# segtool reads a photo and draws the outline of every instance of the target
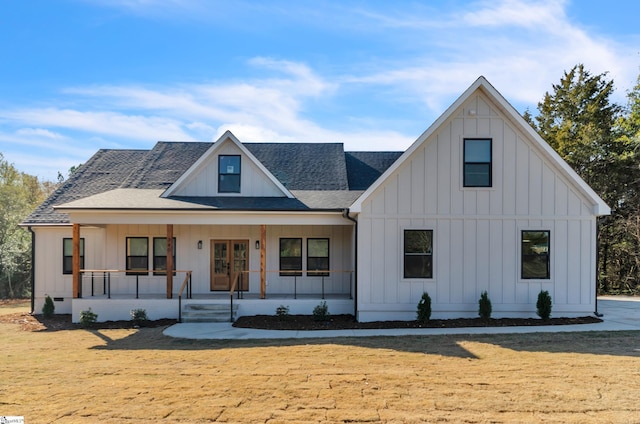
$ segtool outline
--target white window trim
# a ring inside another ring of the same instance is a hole
[[[518,227],[516,233],[517,259],[516,270],[518,283],[534,283],[538,284],[543,283],[553,283],[555,274],[554,269],[554,263],[553,234],[554,230],[550,227],[546,227],[542,226],[534,226]],[[524,231],[538,232],[545,231],[549,232],[549,279],[526,279],[522,278],[522,265],[523,261],[522,254],[522,235]]]
[[[497,191],[496,185],[495,160],[495,138],[493,135],[477,134],[472,135],[463,135],[459,136],[459,189],[462,191],[472,191],[476,192],[489,191]],[[464,143],[465,139],[491,139],[491,187],[468,187],[464,185]]]
[[[436,231],[434,227],[429,227],[422,225],[419,226],[408,225],[400,227],[399,235],[399,255],[398,264],[399,280],[404,283],[427,282],[431,282],[435,281],[437,260],[436,259]],[[429,278],[405,278],[404,273],[404,235],[406,230],[427,231],[432,231],[432,276]]]

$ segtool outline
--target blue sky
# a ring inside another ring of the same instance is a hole
[[[535,106],[568,69],[581,62],[594,74],[605,72],[615,81],[617,103],[626,103],[626,92],[635,85],[640,69],[640,1],[530,0],[333,1],[97,0],[31,0],[3,2],[0,18],[0,153],[20,170],[50,180],[87,159],[100,148],[150,148],[159,140],[213,141],[228,128],[242,141],[343,142],[348,150],[404,150],[480,75],[484,75],[521,113]]]

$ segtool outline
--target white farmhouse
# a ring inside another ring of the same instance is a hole
[[[332,314],[351,313],[360,321],[415,320],[417,303],[425,291],[432,297],[433,318],[476,317],[480,294],[487,290],[496,317],[535,317],[535,303],[541,289],[551,293],[554,316],[585,316],[595,311],[596,282],[597,218],[611,212],[595,192],[570,168],[483,77],[478,78],[406,152],[347,152],[341,143],[243,143],[228,131],[214,143],[159,142],[152,150],[100,150],[22,223],[34,233],[34,312],[40,312],[46,295],[54,299],[57,313],[71,313],[75,322],[89,306],[101,320],[129,319],[130,309],[144,308],[151,319],[212,320],[218,313],[228,320],[242,315],[273,314],[279,305],[289,305],[290,313],[308,314],[323,300]]]

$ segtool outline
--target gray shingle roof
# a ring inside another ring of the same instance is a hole
[[[69,223],[68,215],[54,210],[52,206],[69,202],[118,188],[122,185],[123,181],[138,170],[148,152],[144,150],[105,150],[101,149],[85,163],[67,180],[58,188],[33,212],[23,221],[23,225],[40,224],[64,224]]]
[[[341,143],[244,143],[245,147],[289,190],[349,190],[343,146]]]
[[[192,142],[158,142],[147,154],[142,163],[138,172],[131,174],[129,179],[123,183],[122,188],[133,188],[154,189],[159,188],[166,189],[172,184],[199,158],[211,147],[212,143]]]
[[[347,170],[348,185],[351,190],[366,190],[375,181],[401,156],[403,152],[345,152],[345,159]]]
[[[174,198],[183,201],[219,209],[286,210],[339,209],[347,207],[367,188],[400,156],[401,152],[344,152],[342,143],[244,143],[245,147],[288,189],[295,195],[297,199],[220,197],[204,198]],[[46,224],[69,224],[68,214],[53,210],[53,205],[60,205],[117,189],[166,189],[180,177],[187,169],[211,147],[212,143],[194,142],[159,142],[150,150],[100,150],[91,158],[41,205],[23,221],[23,225]]]

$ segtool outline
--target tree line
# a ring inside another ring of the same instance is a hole
[[[640,290],[640,164],[638,153],[640,142],[640,76],[633,88],[627,94],[627,102],[624,106],[613,103],[614,83],[605,73],[593,75],[581,63],[563,74],[559,84],[552,84],[552,90],[546,93],[537,106],[537,113],[534,117],[527,111],[523,116],[533,127],[560,155],[601,197],[611,208],[611,216],[600,218],[599,225],[598,276],[598,293],[603,294],[638,294]]]
[[[612,102],[614,83],[605,73],[593,75],[581,63],[565,73],[538,104],[536,114],[526,110],[523,117],[603,199],[611,208],[611,215],[599,220],[598,271],[598,293],[603,294],[640,294],[640,162],[638,154],[640,143],[640,75],[635,86],[627,94],[627,104],[619,105]],[[19,227],[19,223],[43,201],[57,185],[19,171],[0,154],[0,298],[27,297],[31,295],[31,236],[27,230]]]
[[[31,233],[18,225],[54,190],[55,186],[52,182],[41,181],[36,177],[17,170],[14,165],[7,162],[0,152],[0,298],[22,298],[31,296]]]

